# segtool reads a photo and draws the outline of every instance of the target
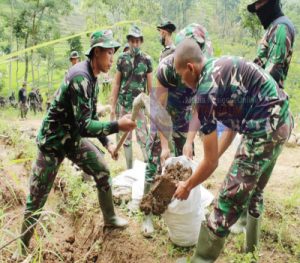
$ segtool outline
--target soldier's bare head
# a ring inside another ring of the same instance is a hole
[[[91,52],[91,58],[93,70],[95,75],[97,75],[101,72],[103,72],[105,73],[109,71],[112,66],[113,62],[114,48],[109,48],[95,47]]]
[[[174,58],[175,67],[176,71],[180,76],[185,84],[192,89],[196,88],[197,83],[199,79],[199,76],[203,67],[204,61],[205,60],[200,47],[195,40],[191,39],[185,39],[177,46],[175,51]]]

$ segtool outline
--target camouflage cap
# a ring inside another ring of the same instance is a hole
[[[176,27],[174,23],[170,21],[165,21],[163,22],[158,26],[157,27],[158,30],[162,29],[167,31],[171,33],[175,31],[176,29]]]
[[[142,42],[143,40],[143,35],[141,30],[137,25],[133,25],[130,29],[129,32],[126,37],[128,41],[130,37],[139,38],[141,38]]]
[[[89,57],[91,52],[93,48],[97,47],[108,48],[114,48],[116,52],[120,46],[120,44],[116,41],[113,38],[113,32],[110,30],[100,30],[102,31],[97,31],[92,34],[90,38],[90,49],[84,54]]]
[[[250,4],[248,5],[247,6],[247,10],[251,13],[255,13],[257,12],[256,5],[257,3],[260,4],[264,5],[270,2],[270,4],[279,5],[280,5],[280,0],[260,0],[254,1],[252,0]]]
[[[72,51],[70,54],[70,59],[75,58],[79,58],[79,53],[76,51]]]
[[[178,33],[177,34],[175,38],[175,44],[176,46],[183,40],[187,38],[192,38],[196,40],[196,42],[200,44],[201,45],[205,43],[205,41],[206,29],[202,26],[196,23],[193,23],[187,26]]]

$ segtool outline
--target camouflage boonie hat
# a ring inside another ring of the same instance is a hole
[[[134,25],[130,28],[129,32],[126,37],[128,41],[130,37],[139,38],[143,41],[143,36],[142,32],[138,26]]]
[[[164,22],[163,22],[158,26],[157,27],[158,30],[162,29],[167,31],[171,33],[175,31],[176,29],[176,28],[175,24],[170,21],[166,21]]]
[[[120,46],[120,44],[116,41],[113,38],[113,32],[110,30],[100,30],[102,31],[97,31],[92,34],[90,38],[90,49],[84,54],[89,57],[91,52],[93,48],[97,47],[108,48],[115,48],[115,52],[117,51]]]
[[[205,42],[206,29],[202,26],[196,23],[193,23],[187,26],[178,33],[177,34],[175,38],[175,44],[176,46],[183,40],[187,38],[191,38],[201,45],[203,45]]]
[[[76,51],[72,51],[70,54],[70,59],[75,58],[79,58],[79,53]]]

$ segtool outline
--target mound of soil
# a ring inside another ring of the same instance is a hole
[[[154,184],[149,193],[143,197],[140,205],[140,209],[146,214],[153,213],[151,214],[158,215],[164,213],[171,201],[174,194],[176,190],[176,185],[178,181],[184,181],[191,176],[192,172],[192,168],[187,168],[178,162],[178,163],[167,166],[163,175],[155,178]]]

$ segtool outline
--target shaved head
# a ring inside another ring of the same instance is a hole
[[[189,63],[201,63],[203,59],[203,55],[199,45],[197,44],[195,40],[194,40],[190,38],[184,40],[176,47],[175,54],[175,62],[176,68],[180,68],[185,67]]]

